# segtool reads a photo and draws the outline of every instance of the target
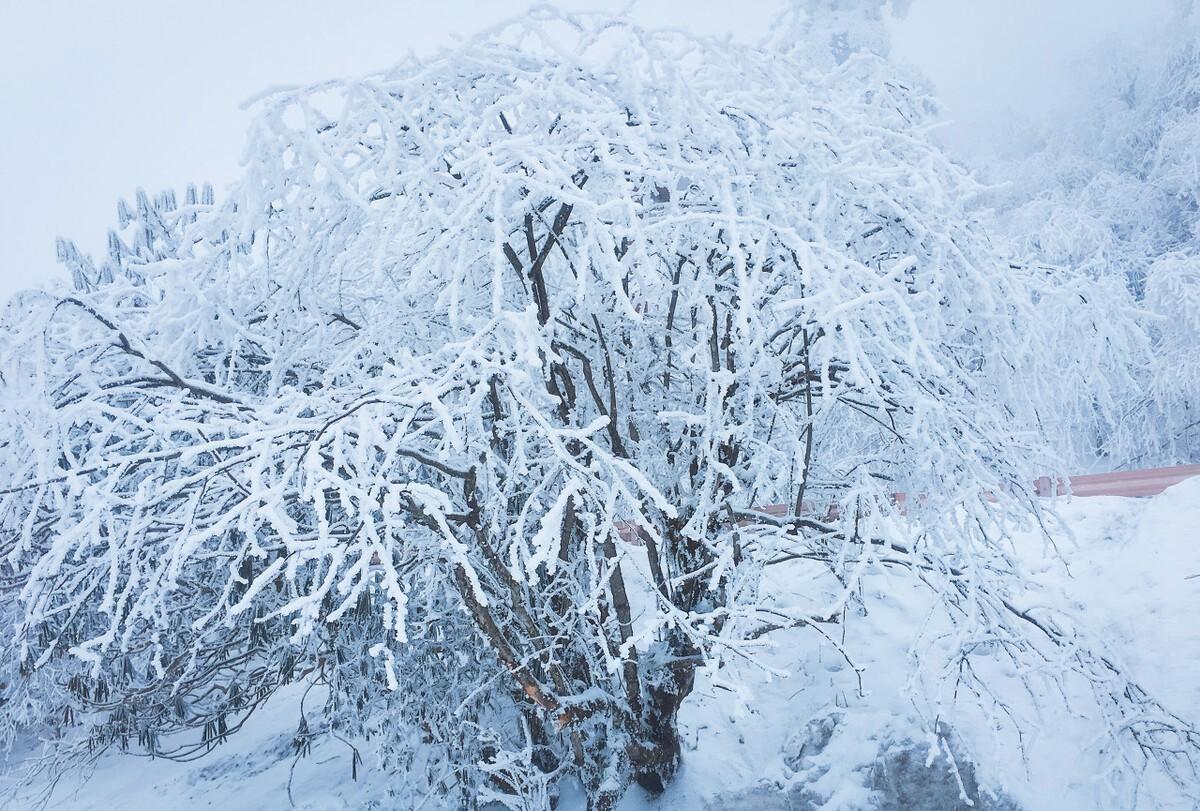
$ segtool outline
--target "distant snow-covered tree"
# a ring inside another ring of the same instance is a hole
[[[1120,292],[1080,303],[1083,310],[1107,309],[1107,327],[1095,331],[1089,318],[1063,322],[1066,328],[1079,327],[1096,339],[1105,331],[1139,329],[1146,336],[1141,348],[1128,355],[1107,342],[1102,363],[1085,360],[1094,384],[1079,390],[1085,397],[1066,409],[1093,415],[1061,434],[1060,450],[1081,465],[1120,466],[1200,460],[1200,386],[1187,353],[1177,351],[1191,323],[1187,291],[1200,281],[1200,179],[1195,158],[1200,141],[1200,16],[1191,2],[1180,2],[1150,37],[1104,46],[1079,63],[1078,102],[1033,136],[1034,146],[986,167],[994,178],[1007,184],[983,198],[998,213],[992,228],[1007,252],[1022,263],[1052,265],[1067,297],[1079,280],[1116,280],[1129,287],[1122,303]],[[1108,403],[1088,400],[1093,389],[1113,393]],[[1178,299],[1161,294],[1169,287],[1183,294]],[[1078,366],[1081,358],[1065,358],[1066,363]]]
[[[852,620],[861,578],[881,568],[938,596],[937,644],[920,661],[940,684],[931,730],[956,697],[989,695],[971,662],[1000,658],[1025,679],[1082,680],[1093,688],[1122,755],[1184,769],[1196,735],[1074,635],[1068,620],[1039,612],[1003,542],[1010,525],[1038,513],[1029,489],[1038,449],[1033,391],[1019,377],[1042,336],[1033,305],[1040,282],[1001,261],[965,207],[975,185],[924,136],[928,104],[867,53],[822,73],[782,54],[541,9],[442,55],[367,78],[275,92],[260,100],[243,177],[225,201],[138,197],[98,268],[64,242],[75,289],[17,297],[5,312],[0,407],[0,525],[7,568],[2,604],[16,631],[5,649],[5,729],[51,727],[49,764],[122,745],[171,758],[196,758],[220,743],[284,683],[322,684],[328,698],[296,731],[298,753],[317,735],[383,738],[384,767],[405,773],[398,806],[432,795],[451,807],[548,808],[564,780],[577,781],[594,809],[609,809],[632,783],[661,792],[681,762],[678,713],[700,673],[755,654],[776,629],[803,626],[837,644],[831,625]],[[788,605],[762,586],[766,566],[815,568],[822,590],[804,605]],[[920,494],[901,511],[893,493]]]
[[[867,53],[886,58],[890,51],[890,34],[887,27],[887,15],[904,16],[912,0],[790,0],[768,36],[768,42],[777,49],[792,53],[823,68],[845,64],[854,54]]]

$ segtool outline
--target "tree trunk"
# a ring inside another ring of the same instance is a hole
[[[587,811],[613,811],[622,795],[618,792],[610,790],[601,790],[593,795],[589,795],[587,802]]]
[[[664,651],[670,663],[654,674],[655,680],[644,692],[643,716],[628,748],[628,755],[635,782],[654,797],[661,794],[676,774],[681,760],[682,746],[678,723],[678,712],[683,702],[694,688],[697,651],[688,643],[676,641]]]

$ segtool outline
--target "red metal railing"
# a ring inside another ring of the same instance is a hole
[[[1160,493],[1167,488],[1194,476],[1200,476],[1200,464],[1187,465],[1069,476],[1070,495],[1077,497],[1108,496],[1135,497],[1150,497]],[[1052,485],[1051,477],[1042,477],[1035,481],[1036,492],[1040,497],[1064,496],[1068,494],[1067,482],[1060,479]],[[635,526],[621,521],[617,526],[618,533],[628,542],[639,544],[641,539]],[[788,516],[793,506],[784,504],[772,504],[756,508],[760,512],[776,517]],[[897,493],[892,496],[896,502],[901,504],[908,499],[906,493]],[[836,505],[825,515],[826,519],[836,518]],[[812,509],[806,504],[806,509]]]
[[[1072,476],[1069,480],[1071,495],[1082,497],[1103,496],[1147,497],[1159,494],[1168,487],[1179,483],[1191,477],[1200,476],[1200,464]],[[1050,477],[1042,477],[1036,481],[1037,495],[1045,497],[1052,495]],[[1053,490],[1053,495],[1067,495],[1067,489],[1064,482],[1059,480]]]

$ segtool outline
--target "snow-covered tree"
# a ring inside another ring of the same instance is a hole
[[[1039,277],[1009,268],[964,208],[975,186],[925,138],[927,101],[895,81],[882,59],[858,53],[825,74],[782,54],[541,9],[428,61],[410,60],[381,75],[271,93],[260,100],[242,178],[225,201],[138,197],[98,268],[64,242],[75,289],[17,297],[4,315],[0,514],[7,574],[3,606],[16,628],[6,652],[5,729],[54,726],[50,758],[86,757],[117,743],[175,759],[197,757],[221,742],[282,685],[296,679],[325,686],[327,699],[297,730],[298,752],[316,735],[383,736],[386,767],[406,773],[400,805],[431,793],[451,807],[547,808],[564,780],[578,781],[594,809],[609,809],[632,783],[661,792],[681,762],[677,715],[700,673],[755,654],[777,629],[802,626],[836,644],[830,625],[853,620],[862,577],[883,569],[938,596],[937,641],[920,662],[938,681],[931,720],[967,695],[988,696],[972,662],[1003,660],[1025,677],[1090,684],[1115,733],[1115,754],[1185,767],[1196,734],[1075,637],[1068,620],[1039,611],[1002,544],[1010,525],[1038,512],[1030,489],[1037,448],[1032,390],[1018,378],[1041,336],[1033,305]],[[792,606],[762,586],[766,566],[803,566],[823,573],[810,602]],[[902,511],[893,493],[917,493]]]
[[[773,48],[791,53],[822,68],[845,64],[853,55],[865,53],[886,57],[890,51],[890,35],[887,25],[887,15],[904,16],[912,0],[791,0],[785,6],[785,10],[773,24],[767,40]]]
[[[1077,100],[1049,125],[1021,136],[1033,145],[1009,144],[1016,155],[993,161],[987,172],[1005,185],[983,198],[997,213],[992,232],[1003,237],[1003,248],[1021,264],[1052,266],[1063,297],[1076,301],[1075,317],[1061,321],[1064,330],[1082,329],[1106,350],[1091,357],[1062,357],[1062,362],[1093,383],[1078,391],[1098,395],[1065,407],[1080,417],[1060,433],[1060,451],[1080,465],[1099,464],[1104,467],[1200,460],[1200,385],[1190,353],[1178,349],[1196,336],[1188,292],[1200,283],[1200,180],[1194,155],[1200,143],[1200,17],[1190,2],[1180,2],[1153,35],[1137,40],[1105,44],[1078,65]],[[1131,345],[1108,343],[1106,333],[1140,330],[1145,337],[1133,352],[1123,351]],[[1076,297],[1072,289],[1099,279],[1110,291],[1101,299]],[[1052,299],[1044,318],[1063,318]],[[1129,287],[1124,296],[1109,284],[1114,281]]]

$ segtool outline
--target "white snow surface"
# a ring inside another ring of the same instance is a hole
[[[863,780],[883,741],[922,740],[914,709],[902,690],[912,673],[909,651],[923,620],[920,598],[881,590],[866,601],[875,621],[846,623],[846,648],[861,657],[862,695],[854,671],[829,643],[802,629],[780,633],[769,664],[778,674],[750,665],[703,676],[683,711],[686,746],[684,766],[666,795],[653,801],[633,787],[620,805],[621,811],[694,811],[723,808],[762,808],[757,802],[729,799],[740,791],[803,781],[824,810],[869,808],[870,793]],[[1056,552],[1039,532],[1016,539],[1018,557],[1061,605],[1071,605],[1083,626],[1098,636],[1141,685],[1184,719],[1200,720],[1200,478],[1193,478],[1149,500],[1103,497],[1059,501],[1055,506],[1065,526],[1051,533]],[[294,685],[273,698],[239,733],[199,762],[180,764],[115,753],[104,756],[89,775],[63,778],[46,807],[70,811],[217,808],[226,810],[388,808],[388,777],[373,769],[368,748],[357,781],[351,780],[351,750],[342,742],[324,740],[297,762],[290,745],[301,716],[302,685]],[[1195,807],[1178,788],[1149,780],[1136,789],[1100,770],[1093,740],[1098,728],[1082,703],[1073,714],[1049,695],[1036,722],[1023,731],[1024,747],[981,713],[950,719],[956,735],[978,754],[977,774],[985,789],[998,789],[1029,811]],[[784,765],[788,738],[833,710],[843,717],[827,747],[797,774]],[[802,600],[805,578],[782,572],[778,586]],[[322,698],[313,690],[304,701],[310,712]],[[946,768],[945,759],[933,756],[929,768]],[[564,811],[576,811],[574,799],[564,797]],[[23,799],[10,807],[34,807]],[[1003,673],[996,691],[1004,697]]]

